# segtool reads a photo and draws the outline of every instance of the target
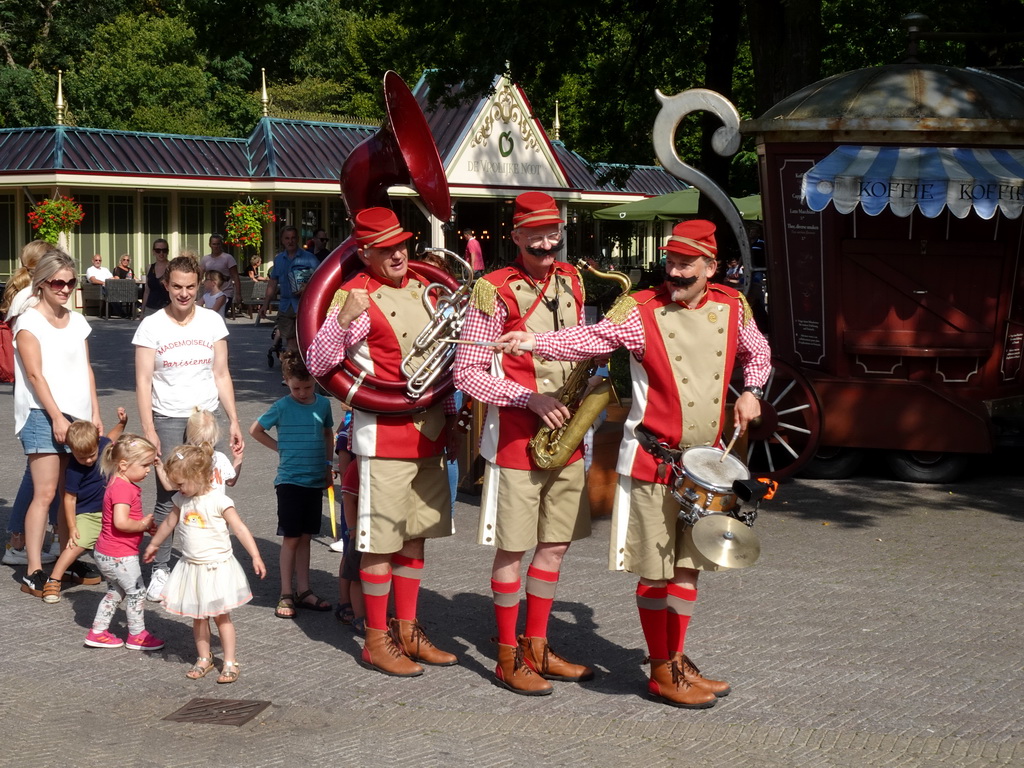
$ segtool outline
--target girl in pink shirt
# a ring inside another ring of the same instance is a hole
[[[101,459],[101,471],[110,478],[104,497],[101,528],[94,550],[94,560],[109,587],[98,608],[90,631],[84,641],[87,646],[101,648],[116,648],[124,645],[130,649],[151,651],[161,649],[165,643],[146,631],[144,620],[145,585],[142,579],[138,552],[143,534],[153,526],[153,514],[143,516],[139,483],[148,476],[157,458],[156,450],[152,443],[137,435],[123,434],[116,442],[107,446]],[[126,642],[108,631],[116,608],[124,599],[129,633]]]

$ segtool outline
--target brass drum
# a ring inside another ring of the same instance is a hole
[[[739,505],[732,488],[734,481],[750,479],[750,473],[747,467],[733,455],[725,455],[725,451],[713,447],[700,446],[687,449],[682,455],[683,475],[677,484],[676,495],[698,518],[706,515],[728,513]]]

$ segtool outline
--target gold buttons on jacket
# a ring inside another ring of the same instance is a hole
[[[708,320],[712,323],[716,323],[718,318],[717,314],[713,312],[709,312],[707,316]]]

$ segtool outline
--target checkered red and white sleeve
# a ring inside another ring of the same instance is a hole
[[[743,325],[743,313],[739,313],[738,321],[739,325],[737,343],[737,361],[743,368],[744,386],[764,387],[772,368],[770,345],[753,320]]]
[[[495,406],[526,408],[531,391],[522,385],[491,373],[495,352],[492,347],[463,344],[458,347],[455,361],[454,376],[456,387],[475,399]],[[495,341],[502,333],[507,315],[507,310],[501,302],[496,302],[494,314],[489,316],[472,305],[468,307],[459,338],[468,341]]]
[[[638,360],[642,359],[644,348],[643,332],[639,312],[634,308],[623,323],[612,323],[607,320],[603,320],[593,325],[582,325],[537,335],[535,352],[543,357],[554,360],[579,361],[608,354],[620,347],[624,347],[636,356]]]
[[[370,329],[370,320],[367,312],[363,312],[345,329],[341,328],[337,322],[337,318],[340,308],[336,307],[331,309],[306,352],[306,365],[312,375],[323,376],[338,366],[344,361],[347,349],[366,338]]]

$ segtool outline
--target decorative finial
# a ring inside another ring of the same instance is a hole
[[[58,70],[58,84],[55,104],[56,110],[56,125],[63,125],[65,120],[65,103],[62,90],[62,70]]]
[[[906,29],[908,36],[907,61],[916,61],[918,53],[918,45],[919,41],[927,32],[931,25],[931,21],[926,15],[916,12],[905,15],[901,18],[901,22]]]
[[[269,117],[269,100],[266,85],[266,81],[265,68],[261,68],[262,88],[261,93],[262,117]]]
[[[558,100],[555,100],[555,113],[553,127],[553,137],[556,141],[560,139],[560,132],[559,109],[558,110],[559,104]]]

